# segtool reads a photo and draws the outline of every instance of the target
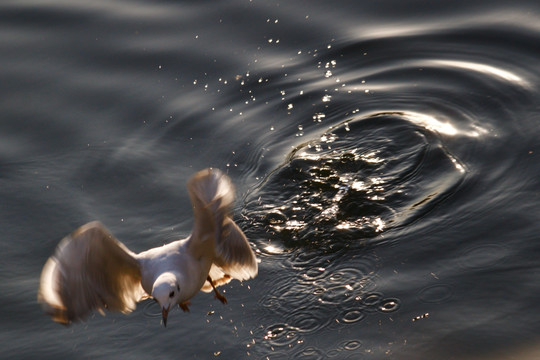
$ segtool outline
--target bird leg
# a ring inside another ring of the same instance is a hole
[[[207,280],[211,285],[215,293],[215,298],[219,300],[224,304],[227,304],[227,300],[216,288],[210,276],[209,277],[208,275]]]
[[[189,301],[184,301],[186,302],[179,303],[178,306],[185,312],[190,312],[190,310],[188,306],[191,305]]]

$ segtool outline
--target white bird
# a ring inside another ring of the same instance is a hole
[[[163,323],[166,327],[168,312],[177,304],[185,311],[189,311],[189,301],[198,291],[215,292],[215,297],[223,303],[227,302],[226,298],[217,291],[216,286],[228,283],[231,279],[246,280],[256,276],[258,271],[257,260],[243,232],[230,217],[230,209],[234,200],[234,188],[229,178],[218,170],[206,169],[195,174],[188,182],[187,186],[194,213],[194,224],[192,232],[188,238],[135,254],[120,242],[99,222],[92,222],[84,225],[63,239],[43,267],[37,299],[54,321],[65,324],[80,320],[96,309],[103,315],[105,309],[127,313],[135,309],[137,302],[151,296],[158,302],[162,312]]]

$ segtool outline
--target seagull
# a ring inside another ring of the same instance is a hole
[[[242,281],[255,277],[258,271],[257,259],[242,231],[229,215],[234,199],[234,188],[228,176],[216,169],[206,169],[196,173],[187,183],[194,216],[194,223],[191,235],[185,239],[176,241],[135,254],[113,236],[100,222],[94,221],[80,227],[61,241],[52,256],[46,261],[41,274],[38,299],[44,310],[56,322],[67,325],[82,320],[92,312],[97,311],[104,315],[106,310],[128,313],[134,310],[137,302],[149,298],[155,299],[161,308],[163,324],[166,328],[169,311],[177,304],[184,312],[189,311],[190,299],[200,291],[214,292],[217,299],[226,305],[227,299],[215,288],[234,279]]]

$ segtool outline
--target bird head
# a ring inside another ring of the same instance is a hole
[[[160,275],[156,280],[153,285],[152,294],[153,298],[157,301],[160,306],[162,310],[162,317],[164,326],[166,327],[169,310],[179,303],[180,297],[180,287],[177,276],[172,273],[168,272]]]

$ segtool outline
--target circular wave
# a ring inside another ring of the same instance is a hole
[[[142,311],[145,317],[152,318],[161,318],[162,316],[162,312],[157,302],[153,301],[146,301],[146,302],[143,307]]]
[[[275,324],[270,326],[265,330],[265,334],[264,339],[270,343],[273,346],[279,347],[289,345],[294,343],[298,341],[299,337],[298,330],[295,328],[286,324]]]
[[[434,285],[430,285],[420,290],[418,294],[418,298],[425,303],[442,303],[452,298],[453,294],[453,286],[446,284],[436,284]]]
[[[524,110],[535,93],[532,79],[537,78],[537,70],[531,68],[526,58],[536,54],[521,50],[518,56],[500,56],[500,41],[514,44],[517,33],[469,26],[465,29],[427,30],[397,35],[332,43],[332,50],[316,55],[303,50],[286,69],[261,78],[271,79],[266,86],[269,94],[280,94],[279,98],[259,96],[268,106],[267,110],[255,109],[252,118],[264,119],[263,135],[264,157],[258,153],[258,170],[246,169],[257,181],[246,196],[243,211],[246,234],[261,251],[262,265],[278,262],[283,268],[284,280],[273,283],[263,301],[268,317],[266,324],[286,323],[308,339],[327,330],[360,327],[369,316],[392,316],[401,309],[402,300],[377,289],[377,271],[382,262],[369,256],[386,244],[396,245],[396,258],[400,259],[402,249],[429,255],[423,261],[429,262],[434,251],[410,249],[420,244],[447,245],[464,232],[446,232],[443,240],[437,230],[470,221],[471,214],[486,213],[503,204],[499,193],[511,193],[499,184],[515,189],[524,184],[508,169],[514,169],[514,157],[506,152],[517,145],[532,157],[535,147],[516,144],[513,135],[531,129],[529,112]],[[507,256],[507,249],[494,243],[479,245],[474,242],[461,251],[455,267],[470,272],[488,269]],[[454,299],[454,287],[449,284],[416,284],[411,290],[418,304],[403,295],[408,307],[443,304]],[[326,357],[345,358],[347,346],[327,347]],[[308,358],[321,356],[316,352],[304,351],[296,344],[288,353]],[[352,343],[352,359],[364,354]],[[415,237],[423,238],[409,245],[402,243]],[[493,180],[510,179],[497,184]]]
[[[324,359],[325,355],[323,351],[322,350],[315,347],[308,347],[293,355],[293,359],[312,360]]]
[[[353,243],[361,243],[378,236],[390,230],[404,226],[420,218],[456,190],[465,175],[464,167],[426,126],[430,120],[410,113],[380,113],[345,121],[323,133],[315,139],[306,142],[295,148],[289,155],[285,164],[271,173],[259,188],[248,198],[245,210],[249,212],[252,223],[270,231],[272,238],[291,248],[309,248],[335,252],[348,247]],[[440,126],[432,120],[432,126]],[[309,255],[300,253],[299,258]]]

